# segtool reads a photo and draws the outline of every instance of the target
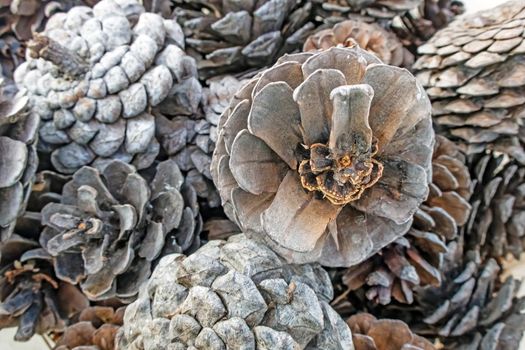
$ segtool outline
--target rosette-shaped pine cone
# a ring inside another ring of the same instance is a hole
[[[525,81],[525,3],[521,1],[510,1],[495,8],[457,19],[444,29],[440,31],[426,44],[418,49],[423,56],[413,65],[418,77],[433,102],[433,116],[438,129],[464,145],[468,154],[483,153],[487,148],[507,154],[525,164],[525,152],[523,146],[524,133],[522,121],[525,110],[525,98],[523,92]]]
[[[331,47],[338,46],[351,47],[357,44],[362,48],[376,55],[383,63],[401,67],[410,67],[414,61],[414,57],[402,44],[392,32],[388,32],[379,25],[375,23],[367,23],[363,21],[355,20],[347,20],[337,24],[332,28],[324,29],[308,37],[303,47],[303,51],[309,51],[321,49],[325,50]]]
[[[72,324],[67,327],[61,335],[57,338],[55,350],[115,350],[115,337],[120,327],[122,326],[125,307],[115,308],[108,306],[93,306],[85,309],[76,317]]]
[[[429,285],[439,287],[441,283],[441,266],[447,242],[456,239],[459,231],[468,222],[471,211],[470,198],[472,184],[468,168],[465,164],[465,157],[454,143],[441,136],[437,136],[432,161],[433,176],[428,197],[415,214],[412,226],[406,235],[397,239],[374,256],[360,264],[335,273],[341,276],[342,285],[336,288],[336,300],[333,306],[338,310],[344,308],[349,292],[366,294],[356,296],[384,305],[391,303],[393,299],[400,303],[412,303],[414,299],[414,290]]]
[[[0,241],[7,240],[13,231],[17,218],[23,214],[31,188],[31,184],[38,165],[38,158],[36,148],[36,143],[38,136],[39,116],[27,111],[28,98],[21,93],[14,95],[4,91],[3,82],[0,78]]]
[[[514,161],[503,155],[488,153],[477,159],[473,168],[473,174],[476,180],[476,184],[472,200],[473,212],[467,229],[469,248],[480,249],[482,257],[490,256],[496,258],[504,257],[510,253],[518,259],[525,248],[525,168]]]
[[[303,0],[262,0],[258,1],[246,0],[214,0],[210,1],[190,0],[175,0],[176,6],[174,15],[183,28],[189,53],[194,55],[198,63],[199,75],[203,79],[229,72],[240,72],[253,68],[258,68],[274,63],[276,59],[285,53],[300,49],[304,41],[314,26],[309,20],[311,15],[311,2]]]
[[[19,86],[28,89],[33,111],[39,115],[41,119],[39,151],[51,154],[51,161],[54,168],[61,173],[71,173],[98,160],[119,159],[142,169],[151,165],[159,152],[159,144],[155,137],[155,119],[151,112],[152,107],[162,108],[166,106],[182,114],[191,114],[200,102],[199,88],[193,89],[197,83],[195,61],[184,53],[184,40],[181,28],[174,20],[164,20],[160,15],[144,12],[144,8],[135,0],[103,0],[92,8],[86,7],[75,7],[68,12],[54,15],[47,24],[44,32],[37,34],[28,47],[29,60],[20,66],[15,73],[15,80]]]
[[[508,277],[504,282],[500,281],[501,269],[497,262],[492,258],[485,260],[480,259],[479,252],[473,250],[465,252],[463,248],[463,240],[449,242],[442,270],[445,278],[440,288],[426,288],[418,292],[414,310],[389,310],[393,317],[404,319],[419,334],[432,339],[437,339],[444,345],[444,349],[466,349],[470,350],[501,349],[515,350],[519,348],[519,343],[525,329],[525,315],[522,311],[525,307],[525,300],[516,298],[520,283],[512,277]]]
[[[116,297],[125,302],[135,299],[140,284],[149,277],[153,264],[160,256],[174,252],[192,251],[200,246],[199,234],[202,224],[199,213],[194,189],[184,183],[184,179],[175,162],[170,160],[159,163],[155,169],[148,169],[152,174],[140,175],[133,166],[114,159],[101,170],[86,166],[75,172],[71,181],[64,185],[60,203],[51,202],[42,209],[42,223],[45,227],[40,235],[40,244],[54,259],[54,266],[57,277],[72,284],[79,284],[86,296],[93,300],[102,300]]]
[[[54,273],[51,258],[38,244],[39,226],[39,213],[28,212],[18,220],[16,231],[8,240],[0,244],[0,329],[15,326],[19,327],[14,338],[18,341],[27,341],[36,333],[44,334],[53,331],[62,331],[71,317],[89,305],[88,301],[78,288],[70,284],[57,279]]]
[[[176,253],[161,259],[148,283],[141,292],[138,300],[128,306],[125,313],[123,326],[117,336],[117,347],[122,350],[130,349],[145,350],[181,349],[309,349],[344,350],[353,349],[350,330],[344,321],[327,303],[333,295],[331,284],[327,273],[318,265],[288,265],[269,248],[242,235],[235,235],[224,241],[211,241],[189,257]]]
[[[376,319],[373,315],[366,313],[359,313],[350,317],[347,322],[351,329],[355,350],[435,350],[436,348],[426,339],[413,333],[410,329],[407,324],[400,320],[392,319]]]
[[[222,198],[226,213],[251,237],[264,241],[288,260],[297,263],[316,261],[329,266],[350,266],[361,262],[406,233],[411,226],[413,215],[428,195],[434,137],[430,115],[430,103],[421,87],[407,70],[382,64],[376,57],[358,47],[350,48],[333,48],[317,53],[304,53],[285,56],[274,66],[254,78],[238,92],[221,118],[218,142],[212,162],[212,174]]]

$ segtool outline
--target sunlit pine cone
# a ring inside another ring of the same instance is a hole
[[[331,284],[327,273],[318,265],[289,265],[266,246],[249,239],[242,235],[236,235],[225,241],[211,241],[189,257],[177,254],[164,257],[159,263],[137,301],[127,307],[124,318],[124,325],[116,338],[120,350],[133,349],[141,350],[226,349],[245,349],[262,350],[279,349],[294,350],[305,349],[344,350],[353,349],[350,329],[343,320],[327,303],[333,297]]]
[[[7,240],[13,231],[18,217],[23,214],[31,188],[31,184],[38,165],[38,158],[36,150],[39,121],[38,115],[27,110],[28,98],[22,93],[15,94],[4,90],[4,81],[0,79],[0,241]]]
[[[311,15],[311,2],[303,0],[262,0],[258,1],[246,0],[215,0],[211,1],[187,0],[175,0],[175,7],[174,16],[179,22],[183,28],[189,53],[197,59],[200,78],[205,79],[225,73],[240,72],[253,68],[258,68],[273,64],[282,54],[300,49],[306,37],[313,28],[313,23],[309,22]]]
[[[432,343],[424,338],[413,333],[405,323],[396,319],[376,319],[373,315],[366,313],[359,313],[347,319],[347,324],[351,327],[353,341],[355,350],[432,350],[436,350]]]
[[[160,15],[144,12],[144,8],[135,0],[104,0],[92,7],[74,7],[69,12],[56,14],[48,22],[44,31],[36,35],[28,48],[28,60],[16,70],[15,79],[19,87],[28,89],[32,111],[41,117],[39,152],[49,155],[54,169],[61,173],[72,173],[83,166],[111,159],[118,159],[132,164],[139,169],[147,168],[152,164],[159,152],[159,144],[155,137],[156,122],[152,112],[153,106],[161,112],[168,108],[173,114],[189,115],[196,111],[201,99],[195,61],[184,53],[184,38],[180,26],[173,20],[163,19]]]
[[[369,300],[384,305],[394,302],[411,304],[414,299],[414,290],[430,285],[439,287],[442,279],[440,270],[447,243],[457,238],[458,233],[469,219],[471,208],[469,201],[473,186],[468,169],[465,164],[465,157],[454,143],[441,136],[437,136],[432,160],[433,176],[429,196],[414,215],[414,222],[408,233],[383,249],[379,253],[360,264],[341,271],[333,271],[334,275],[341,279],[336,289],[336,300],[332,306],[342,313],[348,302],[347,297],[349,293],[358,293],[357,297]]]
[[[83,310],[55,341],[56,345],[55,350],[115,350],[115,337],[120,327],[122,326],[125,307],[116,308],[108,306],[92,306]]]
[[[14,233],[7,241],[0,243],[0,329],[14,326],[18,327],[15,337],[16,341],[27,341],[36,333],[45,334],[51,331],[63,331],[70,318],[89,305],[87,298],[83,295],[77,287],[56,278],[53,269],[52,258],[38,245],[39,227],[39,213],[29,211],[19,219]]]
[[[333,48],[317,53],[307,53],[285,56],[274,66],[254,78],[237,93],[220,121],[218,142],[212,161],[212,175],[221,195],[226,213],[251,237],[264,241],[290,261],[299,263],[316,261],[329,266],[351,266],[361,262],[406,233],[411,228],[413,215],[428,195],[434,137],[430,117],[429,101],[413,76],[406,70],[382,64],[376,57],[359,48]]]
[[[42,209],[42,223],[45,227],[40,237],[40,244],[52,256],[57,277],[72,284],[79,284],[83,292],[92,300],[104,300],[116,297],[126,303],[136,298],[140,284],[149,277],[154,263],[162,256],[169,253],[191,252],[200,246],[199,234],[202,226],[195,190],[186,184],[183,176],[175,163],[171,159],[158,164],[144,173],[138,173],[134,167],[120,161],[111,161],[101,170],[86,166],[77,171],[63,187],[59,203],[52,201]]]
[[[506,154],[523,164],[525,161],[523,120],[525,111],[525,98],[523,92],[525,81],[525,4],[521,1],[509,1],[495,8],[459,18],[440,31],[426,44],[420,47],[418,51],[422,56],[414,65],[416,75],[426,89],[432,101],[434,121],[439,131],[464,145],[467,155],[481,153],[488,149]]]
[[[402,44],[393,33],[389,32],[376,23],[367,23],[363,21],[355,20],[347,20],[336,24],[333,28],[324,29],[309,36],[303,46],[303,51],[310,51],[322,49],[325,50],[331,47],[338,46],[351,47],[356,44],[377,56],[383,63],[401,67],[410,67],[414,61],[414,57],[409,51],[404,48]]]

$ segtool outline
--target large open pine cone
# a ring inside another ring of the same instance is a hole
[[[483,152],[488,148],[507,154],[525,164],[525,152],[523,148],[524,131],[522,121],[525,111],[525,98],[523,92],[525,81],[525,4],[520,0],[508,2],[498,7],[458,19],[439,32],[425,45],[419,48],[419,53],[423,55],[414,65],[417,75],[433,101],[433,114],[435,122],[441,130],[465,145],[468,155]]]
[[[413,303],[415,290],[428,285],[437,287],[441,286],[441,267],[443,256],[447,249],[447,242],[456,239],[459,231],[468,221],[471,211],[470,198],[472,185],[469,171],[465,164],[465,157],[454,143],[441,136],[437,136],[432,160],[433,176],[429,196],[414,215],[414,222],[408,233],[383,249],[377,254],[360,264],[335,273],[342,274],[340,290],[341,296],[336,296],[336,309],[344,308],[346,296],[349,292],[365,293],[365,298],[383,305],[389,304],[393,299],[400,303]]]
[[[321,49],[325,50],[331,47],[338,46],[352,47],[357,44],[362,48],[376,55],[383,63],[401,67],[410,67],[413,63],[414,57],[402,44],[393,33],[386,30],[376,23],[369,23],[359,20],[347,20],[336,24],[333,28],[323,29],[309,36],[303,46],[303,51],[309,51]]]
[[[257,68],[274,63],[276,59],[286,52],[290,52],[300,48],[305,38],[313,27],[312,23],[308,22],[311,13],[311,5],[310,1],[282,0],[262,0],[258,1],[246,0],[215,0],[211,1],[187,0],[175,0],[177,5],[174,14],[183,28],[188,49],[192,51],[197,59],[200,75],[202,79],[228,72],[240,72],[251,67]]]
[[[184,53],[184,38],[180,26],[173,20],[165,20],[157,14],[145,13],[143,7],[135,0],[103,0],[92,8],[86,7],[75,7],[68,12],[54,15],[47,24],[45,31],[35,36],[28,49],[29,60],[20,66],[15,73],[15,80],[19,86],[28,89],[33,111],[41,117],[39,150],[45,153],[51,152],[51,160],[55,169],[62,173],[71,173],[97,160],[111,158],[118,159],[131,163],[140,169],[150,166],[159,152],[159,145],[155,137],[155,119],[151,112],[152,107],[175,109],[180,114],[192,114],[196,109],[200,100],[195,61]]]
[[[16,223],[16,219],[24,212],[28,196],[31,190],[31,184],[38,165],[38,159],[36,149],[36,143],[38,136],[39,117],[34,113],[28,113],[27,108],[28,98],[21,93],[14,95],[8,93],[4,94],[3,81],[0,81],[0,241],[6,240],[11,234]]]
[[[150,280],[137,301],[127,307],[124,319],[124,325],[117,338],[119,349],[155,350],[172,349],[309,349],[344,350],[353,349],[350,329],[327,303],[334,296],[328,274],[318,265],[288,265],[266,246],[238,234],[226,241],[211,241],[189,257],[177,254],[164,257],[156,268]]]
[[[168,160],[158,164],[151,174],[142,175],[136,172],[135,167],[114,159],[101,170],[86,166],[77,171],[63,188],[60,203],[51,202],[42,209],[42,223],[45,227],[39,241],[46,251],[54,257],[55,272],[59,278],[73,284],[79,283],[84,293],[91,299],[97,300],[117,297],[124,301],[135,299],[140,284],[150,276],[153,262],[164,254],[175,252],[191,251],[200,246],[199,233],[202,225],[194,189],[184,183],[184,178],[174,161]]]
[[[329,266],[347,266],[359,263],[407,232],[411,226],[413,215],[427,196],[431,170],[431,160],[434,138],[430,117],[430,104],[424,92],[413,76],[406,70],[382,64],[376,57],[359,48],[334,48],[318,53],[307,53],[285,56],[274,66],[254,78],[238,92],[221,118],[218,142],[212,161],[212,175],[221,195],[226,213],[250,236],[264,241],[290,261],[301,262],[317,261]]]

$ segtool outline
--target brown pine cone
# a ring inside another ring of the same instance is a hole
[[[93,306],[85,309],[73,320],[72,324],[65,328],[64,332],[58,335],[56,339],[56,346],[54,350],[115,350],[115,338],[117,333],[123,322],[125,307],[116,308],[108,306]]]
[[[413,333],[405,323],[399,320],[393,319],[376,319],[373,315],[366,313],[360,313],[347,318],[347,323],[350,327],[355,350],[436,350],[436,348],[426,339]]]
[[[429,195],[414,216],[414,222],[406,235],[400,238],[363,263],[341,271],[333,271],[337,282],[341,277],[340,284],[336,288],[336,300],[333,306],[342,311],[346,308],[348,293],[365,293],[366,299],[385,305],[392,303],[392,298],[399,303],[412,303],[414,299],[414,290],[429,285],[439,287],[441,283],[441,265],[447,242],[456,239],[459,231],[467,222],[471,211],[470,198],[472,185],[470,175],[465,163],[465,157],[454,143],[441,136],[437,136],[432,160],[433,176]]]
[[[525,163],[525,152],[523,148],[524,131],[522,121],[525,110],[525,98],[523,92],[525,81],[525,41],[523,36],[525,25],[525,3],[521,1],[510,1],[495,8],[457,19],[447,27],[439,32],[426,44],[420,47],[418,51],[423,55],[414,65],[418,78],[426,89],[433,103],[433,117],[439,131],[449,136],[464,146],[468,155],[482,153],[488,149],[507,154],[521,163]]]
[[[510,253],[518,259],[525,248],[525,168],[521,165],[505,156],[492,153],[488,153],[476,159],[473,169],[476,184],[471,202],[473,207],[473,214],[467,227],[468,240],[470,244],[469,248],[480,250],[483,257],[489,256],[497,259]]]
[[[311,16],[311,2],[304,0],[262,0],[258,1],[246,0],[214,0],[210,1],[190,0],[176,0],[174,15],[183,28],[189,53],[197,59],[200,77],[203,79],[229,72],[240,72],[253,68],[258,68],[272,64],[285,53],[300,49],[306,37],[314,26],[309,20]]]
[[[410,67],[414,61],[414,57],[409,51],[404,48],[402,44],[393,33],[389,32],[376,23],[368,23],[358,20],[347,20],[336,24],[333,28],[324,29],[309,36],[303,46],[303,51],[309,51],[321,49],[325,50],[331,47],[338,46],[350,47],[356,44],[377,56],[383,63],[403,67]]]

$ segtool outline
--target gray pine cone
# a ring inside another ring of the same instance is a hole
[[[35,36],[28,49],[28,61],[20,66],[15,73],[15,80],[20,87],[27,88],[33,110],[41,117],[39,150],[45,153],[51,153],[51,161],[55,169],[62,173],[72,173],[82,167],[104,159],[118,159],[132,164],[139,169],[146,168],[152,164],[159,151],[159,144],[155,137],[155,119],[150,110],[155,107],[162,111],[169,110],[176,114],[193,114],[197,109],[201,98],[195,61],[184,53],[184,39],[181,27],[173,20],[167,20],[156,14],[144,12],[144,8],[135,0],[103,0],[92,8],[81,6],[75,7],[68,12],[54,15],[47,24],[45,31]]]
[[[337,349],[354,350],[350,329],[328,304],[333,292],[327,273],[317,265],[288,265],[267,247],[247,238],[243,235],[235,235],[226,241],[212,241],[189,257],[177,254],[164,257],[160,262],[147,285],[141,292],[139,299],[127,308],[124,318],[124,325],[117,336],[117,344],[121,350],[129,349],[152,350],[173,349],[290,349]]]
[[[63,189],[60,203],[48,203],[42,211],[42,223],[45,227],[40,237],[41,246],[54,258],[54,266],[57,277],[73,284],[79,283],[83,291],[90,299],[97,300],[117,297],[124,301],[133,300],[137,294],[139,285],[149,277],[154,262],[164,254],[188,252],[200,246],[199,234],[202,225],[194,189],[184,183],[184,179],[175,162],[168,160],[160,163],[146,174],[138,174],[134,167],[120,161],[112,160],[101,170],[86,166],[77,171]]]
[[[39,121],[38,115],[27,112],[28,98],[21,93],[15,95],[9,94],[4,95],[3,80],[0,84],[0,241],[5,241],[11,236],[17,219],[24,211],[31,188],[31,184],[38,165],[38,159],[36,149],[36,144]]]

